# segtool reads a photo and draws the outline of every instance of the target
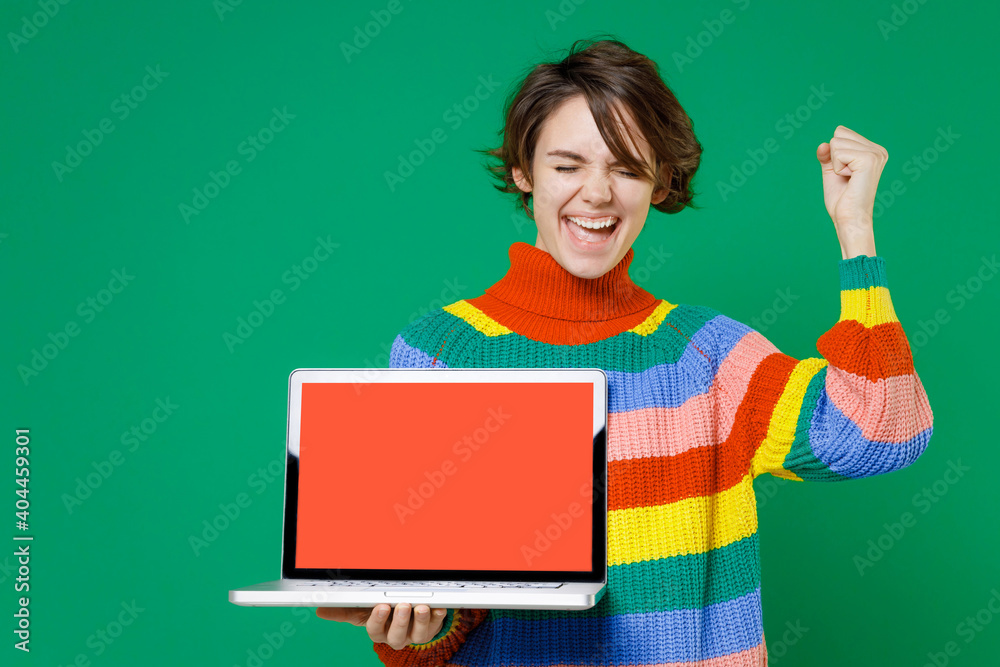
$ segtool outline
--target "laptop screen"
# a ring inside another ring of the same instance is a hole
[[[594,383],[590,382],[381,382],[359,385],[351,382],[302,382],[294,545],[295,569],[377,570],[530,571],[590,572],[593,564],[592,546],[595,457]]]

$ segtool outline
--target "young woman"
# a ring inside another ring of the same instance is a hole
[[[501,190],[516,194],[539,230],[534,246],[518,241],[509,246],[510,270],[482,295],[450,304],[413,322],[394,340],[390,367],[600,367],[609,377],[608,584],[598,604],[588,611],[448,610],[401,604],[370,609],[319,608],[320,617],[366,626],[379,658],[388,666],[478,665],[763,665],[767,658],[763,631],[754,478],[764,472],[794,480],[844,480],[890,472],[911,464],[924,450],[932,434],[932,413],[887,288],[884,259],[875,255],[872,212],[878,179],[888,156],[883,148],[841,125],[818,150],[825,202],[843,250],[839,268],[842,310],[839,321],[817,341],[822,358],[798,360],[783,354],[760,333],[709,308],[660,300],[631,281],[627,270],[650,207],[672,214],[691,204],[690,184],[702,154],[687,115],[660,77],[654,63],[616,40],[576,42],[563,62],[535,66],[508,103],[502,146],[493,151]]]

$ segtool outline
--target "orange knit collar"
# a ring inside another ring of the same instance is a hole
[[[605,274],[595,279],[580,278],[568,272],[547,252],[527,243],[518,241],[509,247],[510,268],[502,279],[487,289],[486,293],[511,306],[545,317],[580,322],[610,320],[645,310],[656,300],[654,296],[634,283],[627,272],[635,251],[630,247],[619,263]]]
[[[487,289],[483,295],[466,301],[482,311],[497,322],[532,339],[554,344],[579,344],[603,339],[629,329],[644,321],[661,301],[634,283],[627,272],[635,252],[630,248],[620,262],[604,275],[594,279],[579,278],[568,272],[547,252],[527,243],[518,241],[509,247],[510,268],[502,279]]]

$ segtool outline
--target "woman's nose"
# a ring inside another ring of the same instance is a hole
[[[609,180],[606,176],[599,174],[593,174],[587,178],[583,186],[582,194],[584,201],[600,203],[610,201],[610,185]]]

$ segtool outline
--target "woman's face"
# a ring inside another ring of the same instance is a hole
[[[582,278],[596,278],[606,273],[620,262],[642,229],[651,205],[663,201],[667,194],[666,188],[653,193],[653,183],[628,171],[624,165],[615,165],[616,159],[604,142],[584,97],[580,95],[567,100],[552,113],[542,126],[532,165],[533,185],[529,187],[522,171],[516,167],[512,170],[515,181],[522,191],[533,192],[533,208],[538,234],[535,246],[549,253],[568,272]],[[642,138],[640,147],[631,146],[632,154],[638,158],[641,152],[647,164],[653,165],[651,149]],[[633,135],[641,136],[630,115],[626,114]]]

